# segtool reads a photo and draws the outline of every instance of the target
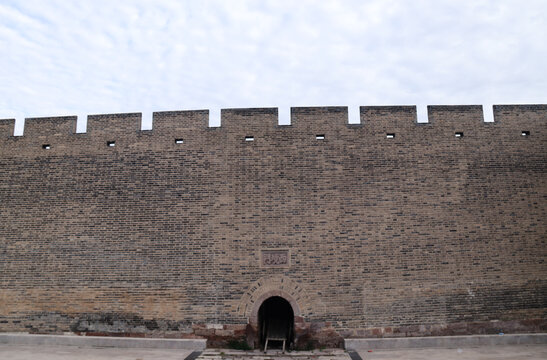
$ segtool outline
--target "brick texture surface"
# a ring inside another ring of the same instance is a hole
[[[140,114],[89,115],[87,132],[75,134],[76,117],[26,119],[24,136],[13,137],[13,120],[0,120],[0,331],[63,332],[182,337],[206,336],[213,342],[232,337],[251,337],[252,319],[265,294],[281,293],[295,308],[298,333],[305,339],[337,346],[337,337],[434,335],[546,330],[547,274],[547,105],[498,105],[494,107],[495,123],[484,123],[481,106],[429,106],[429,124],[416,123],[415,106],[361,107],[361,125],[348,125],[346,107],[291,108],[291,126],[278,126],[276,108],[222,109],[222,127],[207,128],[208,110],[154,113],[153,130],[140,131]],[[288,249],[288,266],[261,266],[262,249]]]

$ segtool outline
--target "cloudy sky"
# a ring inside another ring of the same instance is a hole
[[[290,106],[332,105],[391,105],[462,104],[547,103],[547,1],[541,0],[446,0],[268,1],[249,0],[199,1],[23,0],[19,1],[3,0],[0,6],[0,118],[16,118],[19,133],[24,117],[125,112],[141,112],[149,119],[153,110],[213,109],[217,114],[220,108],[278,106],[285,115]]]

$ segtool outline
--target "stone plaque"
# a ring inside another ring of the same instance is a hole
[[[261,265],[264,267],[284,267],[289,265],[289,249],[273,249],[271,250],[262,250],[261,255]]]

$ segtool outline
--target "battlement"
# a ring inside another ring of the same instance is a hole
[[[281,128],[292,129],[297,132],[322,133],[328,131],[337,132],[348,129],[362,129],[354,132],[356,136],[377,135],[393,133],[416,133],[428,128],[427,134],[445,135],[464,131],[476,133],[491,127],[503,129],[545,133],[547,121],[547,105],[493,105],[494,122],[485,122],[482,105],[431,105],[427,107],[428,122],[418,122],[416,106],[359,106],[360,123],[351,125],[348,121],[348,106],[312,107],[292,107],[290,113],[291,125],[279,125],[278,108],[236,108],[222,109],[220,130],[241,135],[249,133],[265,134],[274,132]],[[121,138],[132,138],[144,133],[154,136],[199,136],[212,129],[208,126],[210,110],[154,111],[152,130],[142,130],[142,113],[103,114],[89,115],[87,121],[87,129],[85,133],[76,133],[77,116],[26,118],[23,135],[15,137],[30,141],[62,141],[68,137],[84,135],[92,139]],[[0,124],[0,141],[4,142],[14,137],[14,119],[1,119]]]
[[[13,136],[15,123],[15,119],[0,119],[0,141],[5,140],[11,136]]]
[[[298,129],[312,131],[310,132],[315,132],[328,129],[335,129],[348,126],[348,108],[340,106],[341,107],[297,107],[291,108],[291,126]]]
[[[278,124],[278,108],[239,108],[235,109],[221,109],[221,128],[224,128],[231,132],[236,131],[250,132],[257,131],[267,131],[275,128]]]
[[[175,134],[187,132],[201,131],[208,128],[209,112],[208,110],[196,110],[192,111],[175,111],[153,112],[153,131],[162,134]]]
[[[494,105],[493,110],[495,121],[505,128],[509,128],[523,130],[527,129],[531,131],[538,132],[538,131],[545,132],[547,125],[547,105]]]
[[[47,138],[51,137],[56,138],[61,138],[69,136],[76,132],[76,126],[77,116],[65,116],[63,117],[53,117],[27,118],[25,121],[25,127],[24,134],[30,138]]]
[[[87,122],[87,132],[92,136],[121,136],[139,132],[141,128],[142,114],[140,113],[120,113],[118,114],[109,114],[89,115]]]

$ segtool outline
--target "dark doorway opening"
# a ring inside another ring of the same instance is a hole
[[[271,339],[279,339],[283,336],[286,340],[285,347],[289,348],[293,342],[294,332],[294,313],[292,307],[288,301],[283,298],[278,296],[274,296],[267,299],[263,302],[259,309],[258,315],[259,335],[261,347],[263,348],[268,337],[268,348],[281,348],[283,345],[283,341]]]

